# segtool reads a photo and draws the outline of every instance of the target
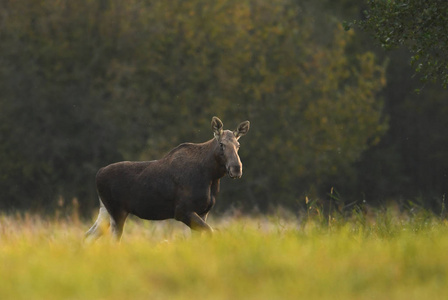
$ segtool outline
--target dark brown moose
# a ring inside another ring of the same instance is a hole
[[[213,117],[211,122],[214,138],[204,143],[197,144],[191,143],[182,144],[172,150],[160,160],[137,162],[120,162],[109,165],[99,170],[96,177],[96,182],[100,203],[99,214],[96,221],[86,234],[87,239],[94,240],[100,237],[110,224],[113,236],[120,241],[126,217],[130,214],[149,220],[161,220],[173,218],[184,223],[194,230],[212,232],[212,228],[206,223],[207,216],[214,203],[219,190],[220,180],[226,173],[233,178],[240,178],[242,174],[242,164],[238,154],[239,144],[238,139],[249,131],[250,121],[242,122],[235,131],[223,130],[223,123],[219,118]]]

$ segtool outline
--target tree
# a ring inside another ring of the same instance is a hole
[[[104,29],[115,25],[104,14],[105,7],[99,2],[41,1],[1,1],[1,10],[6,13],[1,14],[0,47],[0,105],[1,121],[0,125],[1,149],[0,162],[2,173],[0,180],[1,197],[0,207],[24,209],[53,210],[60,197],[70,203],[73,197],[78,198],[85,212],[92,206],[95,195],[94,174],[100,166],[123,158],[127,152],[135,152],[134,145],[146,141],[145,135],[136,134],[131,138],[127,132],[136,132],[134,126],[138,127],[138,104],[129,106],[113,94],[116,81],[113,70],[119,68],[110,60],[121,55],[113,43],[114,36]],[[120,77],[125,77],[127,70],[122,68]]]
[[[364,20],[355,22],[360,25],[360,27],[369,32],[380,42],[383,48],[388,49],[392,49],[401,46],[407,47],[412,52],[411,63],[416,72],[420,74],[423,81],[434,81],[439,80],[446,89],[448,82],[448,2],[444,0],[369,0]]]
[[[227,128],[249,118],[253,126],[242,147],[241,154],[245,167],[244,180],[223,189],[220,202],[227,206],[235,202],[266,208],[272,205],[296,206],[306,193],[317,197],[318,191],[341,178],[353,178],[353,165],[364,150],[376,143],[387,127],[382,117],[382,102],[375,96],[385,84],[384,65],[378,63],[373,54],[368,52],[348,55],[347,45],[352,37],[333,21],[327,22],[324,30],[311,13],[292,0],[144,1],[137,0],[69,1],[51,0],[45,1],[15,0],[0,2],[0,27],[0,121],[1,145],[0,168],[5,171],[0,178],[2,207],[42,207],[51,209],[60,197],[67,199],[77,197],[84,211],[96,204],[94,180],[96,170],[108,163],[120,160],[157,159],[180,142],[201,142],[212,137],[210,130],[210,118],[214,115],[221,117]]]

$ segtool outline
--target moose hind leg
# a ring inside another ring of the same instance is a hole
[[[113,217],[111,215],[110,219],[111,229],[112,235],[117,242],[119,242],[121,239],[125,222],[128,215],[128,213],[123,213],[125,212]]]
[[[96,221],[93,225],[85,234],[85,240],[88,241],[94,241],[96,240],[103,235],[108,228],[109,226],[109,222],[110,216],[100,199],[100,207],[98,216]]]

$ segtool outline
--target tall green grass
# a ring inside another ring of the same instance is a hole
[[[107,236],[90,245],[83,243],[83,235],[90,225],[78,220],[49,220],[34,216],[0,216],[0,299],[448,299],[448,227],[446,221],[428,213],[414,215],[404,214],[390,209],[367,214],[354,214],[350,217],[321,217],[318,213],[300,218],[269,216],[211,219],[210,224],[220,229],[212,237],[191,235],[184,225],[176,222],[143,222],[133,219],[128,221],[121,244],[116,244]]]

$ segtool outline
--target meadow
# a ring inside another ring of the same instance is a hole
[[[210,225],[218,229],[213,236],[193,235],[183,224],[173,221],[153,222],[128,219],[121,244],[115,244],[107,235],[91,245],[84,243],[82,237],[91,224],[72,217],[45,218],[34,215],[0,215],[0,299],[448,299],[448,223],[440,217],[427,212],[403,213],[393,209],[384,209],[368,214],[355,214],[349,217],[334,217],[324,218],[316,214],[299,217],[281,214],[277,215],[249,217],[233,215],[209,220]]]

